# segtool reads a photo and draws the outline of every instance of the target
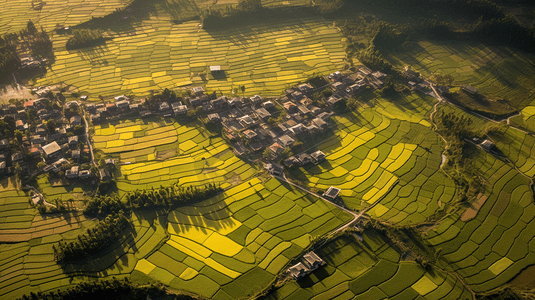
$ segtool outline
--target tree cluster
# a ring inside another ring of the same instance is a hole
[[[146,99],[145,104],[149,110],[157,110],[159,109],[159,105],[162,101],[163,102],[173,103],[178,101],[182,101],[183,99],[181,95],[177,95],[175,91],[165,88],[164,90],[159,93],[154,93],[152,90],[150,94]]]
[[[147,190],[138,190],[129,193],[124,196],[126,200],[124,203],[118,196],[96,196],[87,201],[86,206],[84,210],[84,214],[94,216],[105,216],[118,213],[124,210],[140,208],[171,207],[192,204],[206,199],[216,195],[223,190],[219,187],[212,183],[201,186],[192,186],[184,187],[177,184],[166,187],[161,186],[160,188]]]
[[[478,150],[471,144],[465,141],[473,135],[469,126],[473,123],[470,119],[464,116],[460,116],[454,113],[443,113],[443,111],[439,111],[435,119],[439,131],[448,141],[448,145],[445,151],[447,162],[444,169],[450,176],[458,188],[458,192],[457,196],[459,201],[464,202],[476,196],[483,185],[479,177],[475,172],[473,157]]]
[[[372,40],[372,44],[379,49],[394,49],[400,47],[406,40],[408,36],[406,30],[395,27],[387,23],[383,22],[379,27],[379,28]]]
[[[119,240],[124,229],[130,225],[128,220],[121,211],[118,214],[110,215],[100,222],[93,228],[89,228],[86,233],[78,236],[77,240],[70,242],[66,242],[60,241],[58,245],[53,245],[54,257],[55,261],[59,263],[65,263],[83,261],[96,255],[101,251]]]
[[[149,298],[148,296],[152,297],[153,299],[167,295],[166,289],[159,285],[155,285],[141,286],[131,282],[127,279],[121,280],[114,278],[110,280],[104,280],[88,281],[82,282],[68,289],[51,291],[46,293],[40,292],[34,292],[17,299],[20,300],[69,300],[104,299],[118,299],[145,300]],[[179,295],[176,299],[187,300],[195,298],[184,295]]]
[[[164,187],[157,189],[139,191],[132,192],[125,195],[126,201],[131,208],[167,207],[171,207],[179,205],[183,205],[192,204],[198,202],[216,195],[222,191],[221,188],[210,182],[202,187],[196,186],[189,186],[185,188],[176,184],[172,186]]]
[[[472,32],[477,36],[497,42],[506,44],[510,46],[516,47],[529,52],[535,52],[535,28],[533,27],[528,28],[521,25],[511,14],[503,18],[497,18],[486,21],[481,21],[475,24]]]
[[[35,27],[34,23],[30,20],[27,24],[26,28],[20,31],[19,37],[21,46],[24,49],[28,49],[33,57],[38,57],[45,58],[49,58],[53,57],[53,44],[47,32],[41,27],[41,30],[39,30]]]
[[[10,78],[12,73],[16,71],[20,66],[20,59],[16,51],[16,44],[13,44],[9,37],[4,36],[4,38],[0,37],[0,81],[6,80],[6,79]]]
[[[118,213],[119,211],[129,209],[118,197],[114,196],[95,196],[86,202],[85,207],[83,213],[87,215],[96,216],[106,216],[112,214]]]
[[[360,61],[365,65],[373,69],[379,70],[385,73],[392,73],[393,69],[392,65],[385,60],[383,58],[379,51],[372,46],[357,53],[357,57],[359,61]]]
[[[68,50],[77,49],[81,48],[94,46],[104,42],[105,40],[100,30],[82,29],[75,29],[73,32],[73,36],[69,38],[66,44],[66,49]]]

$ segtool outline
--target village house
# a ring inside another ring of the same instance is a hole
[[[11,155],[11,159],[13,163],[21,163],[23,161],[23,157],[22,153],[18,152],[16,153],[15,153]]]
[[[310,84],[306,83],[304,84],[302,84],[298,86],[298,88],[301,92],[305,94],[310,92],[314,89],[313,88]]]
[[[130,103],[128,100],[122,100],[115,103],[115,104],[118,110],[124,111],[129,109]]]
[[[0,140],[0,150],[4,150],[8,148],[9,146],[9,140],[7,139],[4,139]]]
[[[293,91],[290,95],[290,97],[298,101],[304,98],[305,96],[304,94],[299,91]]]
[[[325,263],[315,252],[311,251],[303,256],[303,262],[304,264],[310,271],[311,272],[315,270],[324,265],[325,265]]]
[[[192,90],[193,94],[198,97],[203,95],[204,94],[204,90],[203,87],[193,87]]]
[[[70,124],[73,126],[81,125],[81,117],[79,116],[72,116],[70,119]]]
[[[210,101],[210,103],[214,109],[223,109],[227,107],[228,105],[228,100],[226,96],[222,96]]]
[[[255,105],[261,103],[263,99],[262,98],[262,97],[258,95],[254,95],[253,97],[250,97],[251,102]]]
[[[288,269],[288,271],[293,278],[297,280],[307,275],[309,270],[300,262],[292,266]]]
[[[273,163],[271,164],[266,164],[265,168],[268,169],[269,173],[274,176],[284,177],[284,170],[282,166],[278,164]]]
[[[255,121],[248,115],[246,115],[237,119],[239,123],[239,124],[245,128],[249,127],[255,124]]]
[[[362,76],[366,76],[365,77],[371,74],[372,72],[372,70],[367,67],[363,66],[365,67],[358,68],[360,69],[358,71],[364,75]]]
[[[73,179],[78,178],[79,168],[79,166],[72,166],[71,169],[65,171],[65,177]]]
[[[335,95],[333,95],[328,98],[327,103],[331,106],[333,106],[337,103],[343,100],[344,99],[340,97]]]
[[[474,87],[470,85],[461,85],[461,89],[471,94],[477,94],[478,92],[477,88]]]
[[[311,160],[312,158],[313,163],[317,164],[325,160],[326,156],[325,155],[322,151],[318,150],[319,151],[313,152],[311,155],[310,153]]]
[[[172,103],[171,105],[174,115],[177,116],[187,114],[187,106],[181,104],[183,103],[180,102],[174,102],[176,103]]]
[[[76,149],[71,151],[71,156],[75,162],[79,162],[80,158],[80,150]]]
[[[341,190],[338,188],[334,188],[336,187],[331,186],[326,192],[322,194],[323,197],[327,199],[332,201],[333,200],[337,198]]]
[[[247,130],[243,132],[244,136],[248,139],[251,140],[257,137],[257,133],[255,131],[251,130]]]
[[[328,127],[328,123],[326,123],[323,119],[319,118],[316,118],[311,121],[319,128],[322,129],[326,129]]]
[[[221,119],[218,113],[212,113],[214,114],[209,114],[208,116],[208,120],[213,123],[217,123],[221,121]]]
[[[78,136],[72,136],[68,138],[68,143],[69,147],[73,148],[77,146],[78,144],[79,139]]]
[[[296,104],[291,101],[290,101],[283,103],[283,106],[288,113],[293,114],[291,113],[295,113],[299,110],[298,109],[296,105]]]
[[[271,109],[275,108],[275,106],[272,101],[265,101],[267,102],[263,102],[262,105],[265,109]]]
[[[341,80],[343,76],[342,76],[341,72],[337,71],[333,73],[332,73],[327,76],[331,81],[337,81]]]
[[[83,179],[91,178],[92,176],[92,174],[90,170],[83,170],[78,173],[78,178]]]
[[[44,154],[46,159],[48,160],[52,160],[56,158],[58,158],[61,153],[61,149],[57,142],[55,141],[54,141],[42,147],[42,151]]]
[[[269,146],[270,151],[275,155],[277,155],[283,151],[285,149],[280,144],[276,142]]]
[[[255,111],[257,115],[260,119],[264,119],[264,120],[269,118],[270,116],[271,118],[271,113],[270,113],[264,108],[258,108],[260,109],[256,109]]]
[[[305,153],[300,153],[302,154],[295,155],[296,158],[302,166],[306,165],[312,162],[312,160],[309,154]]]
[[[285,148],[290,146],[296,141],[287,135],[282,135],[284,136],[279,137],[279,139],[278,139],[281,146],[283,146]]]
[[[105,168],[100,168],[102,169],[99,169],[100,176],[100,180],[103,181],[108,181],[112,179],[110,172]]]

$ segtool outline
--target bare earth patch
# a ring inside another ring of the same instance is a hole
[[[19,85],[8,85],[0,87],[0,103],[7,103],[9,99],[37,99],[37,96],[31,94],[31,90],[29,88]]]
[[[461,217],[461,221],[465,222],[474,218],[479,210],[488,198],[487,196],[480,193],[477,199],[472,203],[471,207],[466,210]]]

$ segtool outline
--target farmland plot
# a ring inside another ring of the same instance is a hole
[[[273,178],[264,183],[255,178],[228,190],[223,194],[197,204],[177,209],[167,216],[170,239],[154,253],[137,263],[132,276],[141,280],[147,277],[157,280],[176,289],[183,289],[214,299],[239,298],[253,295],[266,287],[285,266],[308,246],[313,238],[329,232],[350,220],[350,215],[316,198],[312,198],[298,190],[290,189]]]
[[[450,202],[455,192],[454,183],[439,170],[441,162],[442,142],[432,131],[430,123],[424,119],[431,106],[431,100],[414,94],[397,100],[395,104],[389,101],[379,99],[372,103],[367,104],[357,113],[334,117],[337,127],[336,136],[317,147],[326,154],[326,161],[316,166],[301,168],[292,172],[310,187],[325,190],[330,186],[340,187],[343,200],[348,207],[358,209],[373,205],[369,215],[399,224],[412,224],[422,222],[441,208],[442,203]],[[406,113],[405,107],[416,109],[417,113]]]
[[[400,261],[400,255],[388,244],[374,233],[365,230],[362,243],[358,243],[353,237],[340,237],[327,244],[316,252],[328,264],[297,281],[290,281],[270,294],[268,299],[412,299],[464,299],[471,294],[455,276],[434,270],[427,272],[420,265],[406,261]]]
[[[105,45],[74,51],[67,51],[63,47],[67,40],[67,36],[58,36],[55,40],[55,48],[56,60],[45,76],[37,81],[39,85],[59,83],[61,82],[75,86],[82,92],[91,95],[90,99],[97,99],[97,95],[108,96],[129,93],[139,96],[146,95],[152,90],[186,87],[192,85],[204,85],[206,90],[229,93],[234,89],[244,85],[246,94],[278,95],[288,86],[304,80],[314,73],[328,74],[342,67],[345,54],[340,33],[323,19],[302,19],[273,24],[259,24],[207,31],[198,28],[199,22],[185,22],[178,25],[158,17],[152,17],[133,25],[126,33],[111,32],[105,33],[110,39]],[[208,72],[209,65],[221,65],[225,73],[214,76]]]

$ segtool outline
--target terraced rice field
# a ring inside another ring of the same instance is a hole
[[[520,172],[531,178],[535,175],[535,148],[534,150],[535,143],[535,139],[534,137],[523,132],[509,127],[503,136],[492,136],[497,148],[498,149],[513,162]]]
[[[95,143],[95,148],[119,159],[122,164],[121,169],[121,175],[117,179],[117,187],[123,192],[168,185],[178,182],[183,185],[202,185],[208,182],[221,183],[221,187],[225,188],[237,184],[254,176],[259,171],[236,157],[227,144],[222,138],[211,138],[208,133],[199,123],[191,123],[187,125],[181,125],[169,119],[155,118],[151,119],[140,119],[113,124],[95,126],[95,135],[92,139]]]
[[[510,121],[511,125],[527,129],[531,131],[535,131],[535,106],[531,105],[530,105],[528,106],[527,106],[521,110],[520,115],[516,116],[510,118]]]
[[[477,88],[479,92],[495,100],[506,99],[515,107],[521,109],[530,104],[535,100],[534,88],[535,84],[535,67],[533,55],[522,52],[518,50],[501,47],[488,47],[482,44],[475,42],[425,41],[417,42],[400,52],[386,54],[385,58],[397,68],[402,68],[406,65],[410,65],[416,71],[427,77],[436,74],[444,75],[451,74],[455,80],[454,85],[467,84],[472,85]]]
[[[148,277],[159,281],[173,288],[191,291],[212,299],[220,299],[239,298],[253,295],[268,285],[285,265],[310,244],[312,238],[322,235],[340,226],[350,220],[351,216],[318,199],[309,197],[298,190],[289,189],[273,178],[264,183],[255,178],[231,189],[221,195],[192,206],[180,208],[172,212],[167,216],[170,239],[154,253],[137,263],[132,277],[141,280]]]
[[[30,198],[23,192],[13,186],[14,178],[10,177],[1,181],[2,188],[0,195],[0,299],[16,299],[26,293],[48,290],[69,284],[69,278],[54,261],[51,245],[62,239],[74,239],[82,227],[91,226],[92,221],[87,221],[80,213],[66,214],[62,216],[51,216],[43,217],[29,204]]]
[[[150,90],[160,90],[166,88],[177,88],[192,85],[204,85],[206,90],[230,93],[232,89],[245,85],[245,94],[279,95],[287,86],[304,80],[313,73],[326,74],[342,68],[345,55],[340,32],[324,19],[302,19],[275,24],[258,24],[222,30],[207,31],[199,28],[199,22],[186,22],[179,24],[174,24],[162,16],[148,19],[132,25],[131,29],[115,32],[110,31],[106,34],[111,38],[105,45],[74,51],[65,51],[64,46],[68,37],[61,36],[55,37],[55,50],[56,60],[44,78],[37,80],[38,85],[61,83],[69,84],[90,95],[90,100],[96,100],[98,95],[109,96],[127,93],[138,95],[147,95]],[[209,71],[209,65],[221,65],[225,75],[212,76]]]
[[[60,1],[56,0],[42,1],[26,0],[1,0],[0,5],[2,9],[0,12],[0,31],[2,34],[19,31],[26,27],[28,20],[32,20],[38,27],[42,26],[46,31],[53,31],[58,23],[64,26],[73,26],[91,19],[93,17],[101,17],[114,12],[118,8],[126,7],[126,1],[116,0],[97,1],[83,0]],[[41,9],[37,8],[42,5]]]
[[[348,207],[358,209],[374,205],[369,212],[371,216],[387,220],[398,224],[412,224],[422,222],[440,209],[442,205],[451,201],[455,193],[454,183],[439,170],[443,142],[432,132],[431,125],[424,119],[434,101],[430,98],[423,98],[418,94],[413,94],[404,98],[396,100],[395,104],[389,101],[378,99],[369,104],[374,107],[364,107],[357,113],[334,117],[337,126],[336,135],[317,147],[326,154],[326,161],[316,166],[301,168],[291,172],[310,187],[325,190],[330,186],[340,187],[343,200]],[[411,112],[406,111],[410,106]]]
[[[465,281],[476,292],[491,290],[507,282],[518,274],[525,268],[533,263],[535,258],[533,246],[535,207],[529,180],[507,164],[482,151],[475,167],[480,171],[487,184],[485,191],[471,208],[448,217],[432,230],[428,231],[425,237],[426,242],[437,249],[442,249],[442,255],[447,263],[444,268],[450,268],[463,277]]]
[[[145,256],[159,244],[166,236],[165,227],[165,218],[158,218],[155,213],[145,213],[131,216],[134,228],[126,232],[119,242],[109,249],[104,250],[98,260],[88,264],[74,265],[63,269],[54,261],[52,245],[62,240],[67,242],[75,239],[88,228],[94,227],[95,221],[86,220],[82,213],[73,213],[61,215],[38,215],[36,209],[30,207],[26,196],[27,215],[31,215],[28,226],[21,226],[21,220],[6,220],[0,232],[0,239],[4,242],[10,242],[0,244],[0,299],[14,299],[31,292],[48,291],[74,284],[79,280],[86,280],[85,276],[72,280],[73,272],[91,277],[101,277],[129,275],[138,260]],[[22,217],[27,216],[19,213]]]
[[[388,244],[373,232],[365,231],[362,243],[358,242],[352,237],[341,237],[327,244],[316,252],[327,264],[296,282],[290,281],[269,295],[267,299],[364,299],[368,300],[383,299],[471,299],[471,294],[455,276],[436,270],[427,271],[414,262],[400,261],[400,255]]]

